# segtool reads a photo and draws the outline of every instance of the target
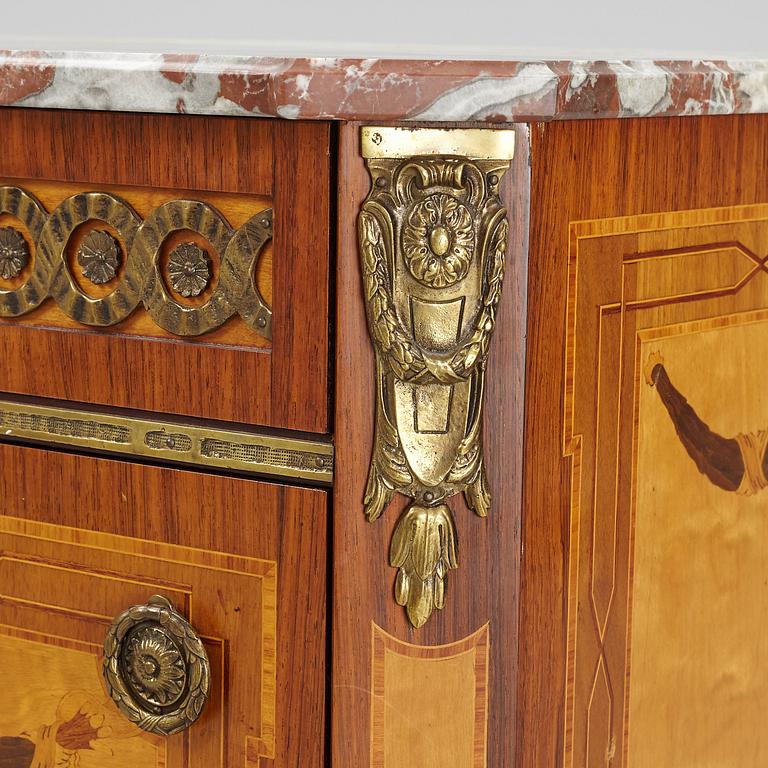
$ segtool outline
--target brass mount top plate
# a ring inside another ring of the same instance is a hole
[[[515,131],[507,129],[466,128],[422,128],[365,126],[361,129],[362,147],[362,154],[365,159],[385,159],[408,158],[418,156],[461,156],[477,160],[510,160],[514,157]]]

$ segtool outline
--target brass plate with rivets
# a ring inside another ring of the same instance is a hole
[[[329,486],[333,479],[334,450],[330,442],[233,429],[205,427],[184,423],[134,417],[0,399],[0,438],[56,444],[108,453],[183,463],[213,469],[222,469],[295,481],[307,481]]]

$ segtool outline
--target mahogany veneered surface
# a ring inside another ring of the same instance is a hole
[[[158,115],[4,109],[0,114],[4,146],[0,154],[0,178],[50,183],[76,183],[100,188],[135,186],[138,196],[155,190],[187,196],[238,193],[254,197],[256,211],[268,199],[275,211],[271,269],[273,336],[271,347],[244,349],[237,333],[232,337],[226,326],[209,339],[133,338],[129,334],[76,327],[64,331],[42,326],[50,299],[30,319],[40,327],[32,327],[25,320],[1,324],[0,353],[6,362],[0,372],[0,390],[78,401],[318,432],[328,431],[328,319],[330,215],[330,124]]]
[[[564,371],[569,225],[574,221],[765,202],[768,198],[768,117],[743,116],[576,122],[542,124],[532,128],[532,177],[528,341],[526,381],[526,426],[520,607],[517,738],[519,767],[532,768],[563,765],[566,665],[566,631],[568,610],[570,459],[564,457],[563,433]],[[626,547],[619,549],[617,573],[626,580]]]
[[[473,703],[462,702],[487,729],[487,766],[512,766],[514,762],[516,635],[522,440],[522,380],[524,364],[525,285],[528,220],[528,138],[525,126],[516,127],[517,142],[514,162],[501,183],[501,197],[508,207],[511,227],[506,276],[487,369],[484,429],[484,452],[493,502],[487,520],[470,513],[459,495],[451,499],[459,540],[459,568],[449,572],[445,609],[435,611],[424,627],[415,630],[394,598],[395,569],[389,566],[389,546],[397,518],[408,501],[399,495],[377,521],[369,524],[363,512],[363,500],[372,447],[375,387],[375,362],[366,322],[357,237],[357,215],[370,186],[370,178],[360,154],[360,124],[346,124],[340,130],[337,292],[336,413],[336,465],[334,487],[335,530],[334,535],[332,736],[333,764],[336,768],[358,768],[372,764],[371,706],[375,687],[372,677],[380,661],[372,657],[373,622],[392,638],[393,648],[411,648],[412,659],[436,654],[435,646],[462,643],[489,624],[488,680],[477,677],[483,688]],[[423,768],[435,766],[439,750],[429,750],[430,740],[441,738],[439,722],[433,732],[414,732],[414,754],[427,756]],[[449,726],[446,742],[465,742],[474,735]],[[433,685],[444,703],[455,694],[448,680]],[[390,757],[408,744],[386,746],[387,732],[377,734]],[[383,681],[407,696],[408,680]],[[480,764],[484,754],[476,752],[471,766]],[[487,694],[487,711],[481,704]]]

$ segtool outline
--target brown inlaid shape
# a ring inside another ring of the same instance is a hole
[[[768,759],[768,745],[757,713],[765,710],[768,679],[760,680],[757,646],[748,639],[763,635],[762,585],[765,579],[763,514],[759,514],[768,408],[760,350],[768,343],[768,270],[768,205],[748,205],[575,222],[570,224],[563,450],[571,460],[571,501],[564,757],[565,768],[617,766],[628,768],[761,764]]]
[[[485,626],[464,640],[442,646],[421,646],[399,641],[372,622],[372,669],[371,768],[487,768],[489,651],[489,625]]]
[[[161,737],[144,732],[127,720],[105,694],[101,681],[98,646],[0,626],[0,648],[4,661],[0,679],[3,691],[24,692],[13,705],[0,708],[0,764],[5,768],[58,768],[74,766],[81,768],[167,768],[169,745]]]

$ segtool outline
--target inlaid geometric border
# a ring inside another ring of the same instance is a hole
[[[605,288],[594,306],[578,307],[579,281],[584,279],[579,246],[590,239],[690,228],[700,228],[768,221],[768,203],[573,222],[569,228],[563,441],[563,455],[571,460],[571,477],[566,676],[564,731],[564,768],[584,768],[575,764],[575,739],[584,745],[587,762],[594,747],[603,766],[608,758],[617,766],[626,764],[629,732],[629,680],[636,443],[636,424],[641,367],[639,357],[641,340],[676,333],[693,332],[764,317],[763,311],[750,306],[739,307],[740,293],[756,275],[768,271],[768,254],[757,254],[741,242],[714,237],[710,243],[638,253],[624,253],[617,261],[614,285],[621,285],[617,293]],[[701,291],[684,284],[686,269],[677,269],[680,287],[666,295],[642,293],[628,271],[691,257],[739,262],[735,279],[725,284],[713,283]],[[599,456],[611,456],[615,464],[611,489],[615,497],[612,513],[603,515],[609,522],[609,530],[597,530],[597,473],[595,467]],[[671,306],[694,308],[703,302],[705,317],[678,323],[672,321],[659,328],[635,329],[637,312]],[[627,430],[631,430],[632,471],[628,498],[619,498],[622,445],[626,445]],[[594,408],[596,434],[577,434],[574,428],[576,408]],[[593,311],[597,337],[577,336],[577,323]],[[579,350],[596,349],[597,370],[579,364]],[[592,681],[587,701],[575,701],[576,679]],[[627,571],[622,582],[616,580],[617,551],[627,554]],[[612,585],[607,598],[596,593],[595,578],[599,572]],[[580,619],[586,609],[592,614],[590,636],[579,636]],[[576,402],[576,386],[586,385],[595,398],[593,402]],[[591,563],[579,562],[586,537],[590,539]],[[582,593],[582,568],[590,568],[589,594]],[[624,615],[615,617],[617,589],[623,596]],[[622,404],[632,388],[632,411],[622,416]],[[582,487],[586,472],[594,477],[595,487],[590,490]],[[613,645],[605,643],[609,620],[613,627]],[[624,359],[631,349],[633,369],[624,370]],[[606,552],[594,544],[610,540],[613,548]],[[590,468],[585,466],[585,439],[589,441]],[[604,723],[589,716],[593,711],[608,719]],[[719,313],[711,310],[720,303],[724,310]],[[619,515],[619,503],[627,514]]]
[[[185,611],[191,623],[195,623],[193,599],[196,591],[193,581],[210,583],[217,573],[247,580],[256,578],[260,584],[260,614],[250,618],[260,626],[260,680],[248,683],[260,687],[260,731],[258,736],[245,736],[243,746],[246,764],[258,765],[259,758],[273,759],[275,755],[276,701],[276,660],[277,562],[227,554],[213,551],[156,542],[4,516],[0,516],[0,537],[20,541],[18,546],[0,546],[0,559],[36,568],[64,567],[66,571],[137,584],[150,592],[164,589],[172,595],[184,596]],[[228,737],[225,669],[229,666],[225,659],[229,641],[201,630],[205,643],[220,648],[221,665],[217,670],[221,704],[220,720],[221,768],[225,768],[225,747]],[[80,620],[87,619],[99,621],[107,628],[113,616],[102,616],[70,606],[51,606],[7,593],[7,586],[0,583],[0,602],[54,611]],[[49,547],[65,565],[46,562],[36,555],[26,555],[23,541],[37,541]],[[105,573],[101,552],[113,555],[110,568],[116,568],[115,557],[122,558],[122,566],[116,573]],[[176,586],[162,586],[170,577]],[[141,581],[137,581],[132,573],[142,573]],[[23,632],[31,631],[23,627],[13,627]],[[60,643],[70,638],[59,638],[56,642]]]

